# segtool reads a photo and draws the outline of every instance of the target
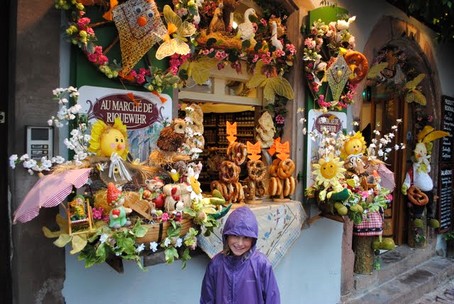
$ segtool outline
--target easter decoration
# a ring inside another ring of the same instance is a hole
[[[355,253],[355,257],[354,272],[363,274],[372,272],[374,268],[379,268],[378,261],[374,260],[374,252],[379,252],[379,250],[391,250],[396,247],[392,238],[382,238],[384,223],[384,210],[390,206],[392,198],[391,194],[394,189],[386,188],[382,183],[382,179],[378,170],[380,166],[384,166],[383,161],[376,159],[371,147],[368,147],[361,132],[359,131],[346,137],[341,154],[341,158],[345,160],[344,166],[347,170],[345,175],[348,188],[351,192],[350,202],[356,203],[349,206],[351,212],[350,216],[353,221],[353,249]],[[388,134],[381,143],[386,145],[390,143]],[[347,204],[348,199],[343,201]],[[367,155],[371,155],[370,159]],[[375,143],[371,145],[373,147]]]
[[[355,50],[355,38],[349,31],[350,25],[355,21],[356,17],[351,17],[327,23],[319,19],[313,22],[308,30],[304,43],[303,60],[305,77],[307,81],[309,89],[316,103],[322,111],[326,111],[330,110],[337,111],[344,110],[352,103],[358,83],[366,77],[369,65],[365,56],[361,53]]]
[[[433,191],[434,185],[432,177],[430,176],[431,166],[430,162],[433,146],[433,141],[451,135],[447,132],[438,130],[427,124],[417,135],[417,142],[413,151],[413,159],[411,167],[408,170],[401,188],[402,193],[406,196],[408,205],[410,212],[410,226],[411,230],[408,234],[413,237],[409,240],[409,244],[417,248],[425,247],[426,243],[426,231],[427,225],[432,228],[437,228],[440,226],[439,222],[435,217],[435,208],[436,204]]]
[[[75,255],[89,267],[105,262],[119,272],[123,272],[123,261],[135,261],[140,268],[144,269],[145,257],[151,254],[162,254],[167,264],[179,259],[183,262],[183,268],[190,257],[190,251],[197,247],[197,236],[202,229],[204,234],[210,234],[213,228],[218,226],[218,220],[227,213],[229,208],[224,197],[219,193],[207,196],[202,193],[198,179],[202,166],[194,161],[203,146],[202,112],[198,105],[191,105],[186,108],[187,118],[175,119],[161,131],[157,154],[152,154],[146,162],[131,161],[126,127],[118,116],[112,123],[97,120],[89,124],[78,103],[78,90],[73,87],[63,89],[56,89],[53,93],[60,106],[58,113],[49,120],[49,124],[59,127],[69,123],[77,127],[71,131],[71,138],[66,138],[64,142],[73,155],[69,161],[61,157],[33,159],[27,155],[10,157],[10,164],[14,169],[19,163],[32,174],[38,173],[39,179],[14,213],[14,223],[30,221],[38,215],[41,207],[61,207],[62,213],[56,215],[56,223],[59,228],[55,232],[43,226],[44,236],[55,239],[54,244],[59,247],[70,247],[70,253]]]
[[[389,207],[392,200],[391,194],[394,189],[385,184],[384,174],[390,173],[385,164],[389,151],[404,149],[404,144],[393,144],[394,133],[398,130],[397,124],[391,128],[392,132],[382,136],[378,130],[373,131],[375,135],[368,145],[360,131],[349,133],[345,135],[341,132],[336,133],[325,130],[320,134],[313,131],[309,133],[313,140],[318,142],[318,159],[312,163],[313,184],[306,188],[305,195],[315,200],[323,216],[342,222],[349,218],[353,223],[353,249],[355,253],[355,259],[354,272],[359,273],[371,273],[375,267],[380,267],[375,258],[374,251],[383,250],[392,250],[395,246],[392,239],[382,238],[383,226],[383,211]]]
[[[130,0],[111,8],[112,12],[113,20],[118,31],[122,56],[122,68],[119,75],[128,75],[141,58],[148,52],[155,43],[162,40],[165,34],[166,30],[163,24],[158,10],[156,4],[153,0]]]
[[[284,6],[273,1],[256,0],[245,6],[236,0],[213,0],[197,1],[179,0],[163,6],[162,11],[158,11],[155,1],[137,0],[119,1],[81,1],[55,0],[55,7],[66,14],[68,23],[64,33],[68,41],[79,48],[90,62],[106,77],[118,80],[124,85],[137,85],[161,97],[160,93],[191,84],[204,85],[214,69],[222,69],[228,66],[240,73],[249,73],[251,79],[246,84],[248,90],[261,90],[276,124],[284,113],[280,109],[285,108],[285,104],[294,97],[293,89],[286,77],[293,65],[297,48],[288,40],[286,24],[289,14]]]

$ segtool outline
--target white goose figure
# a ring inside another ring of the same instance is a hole
[[[277,34],[277,23],[276,21],[272,21],[271,23],[272,31],[271,39],[271,43],[276,49],[281,50],[283,49],[283,45],[281,41],[278,39]]]
[[[238,35],[243,41],[246,40],[251,40],[255,35],[255,30],[253,24],[250,20],[249,18],[251,15],[257,17],[256,13],[254,8],[248,8],[244,13],[244,22],[238,25]]]

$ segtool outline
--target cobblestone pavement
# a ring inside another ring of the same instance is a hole
[[[446,282],[442,283],[438,288],[431,292],[427,294],[419,300],[413,303],[414,304],[430,304],[434,303],[447,304],[454,304],[454,278],[452,278]]]

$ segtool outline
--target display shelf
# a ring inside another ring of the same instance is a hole
[[[226,127],[226,122],[237,123],[237,141],[245,143],[248,141],[253,142],[255,141],[255,128],[257,116],[255,111],[243,111],[245,112],[227,113],[204,113],[204,128],[205,150],[199,159],[202,163],[204,169],[201,171],[204,173],[199,176],[199,181],[201,184],[203,191],[210,191],[210,184],[212,180],[217,180],[219,177],[219,171],[218,166],[222,161],[226,159],[226,149],[229,143],[227,140]]]

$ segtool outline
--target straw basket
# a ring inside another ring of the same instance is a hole
[[[144,243],[155,242],[159,243],[167,237],[167,229],[170,227],[171,223],[167,222],[160,222],[162,223],[148,224],[142,225],[147,228],[148,228],[147,233],[142,237],[136,239],[136,243]],[[186,235],[190,228],[194,226],[194,225],[191,219],[184,219],[180,222],[181,226],[180,236]]]

